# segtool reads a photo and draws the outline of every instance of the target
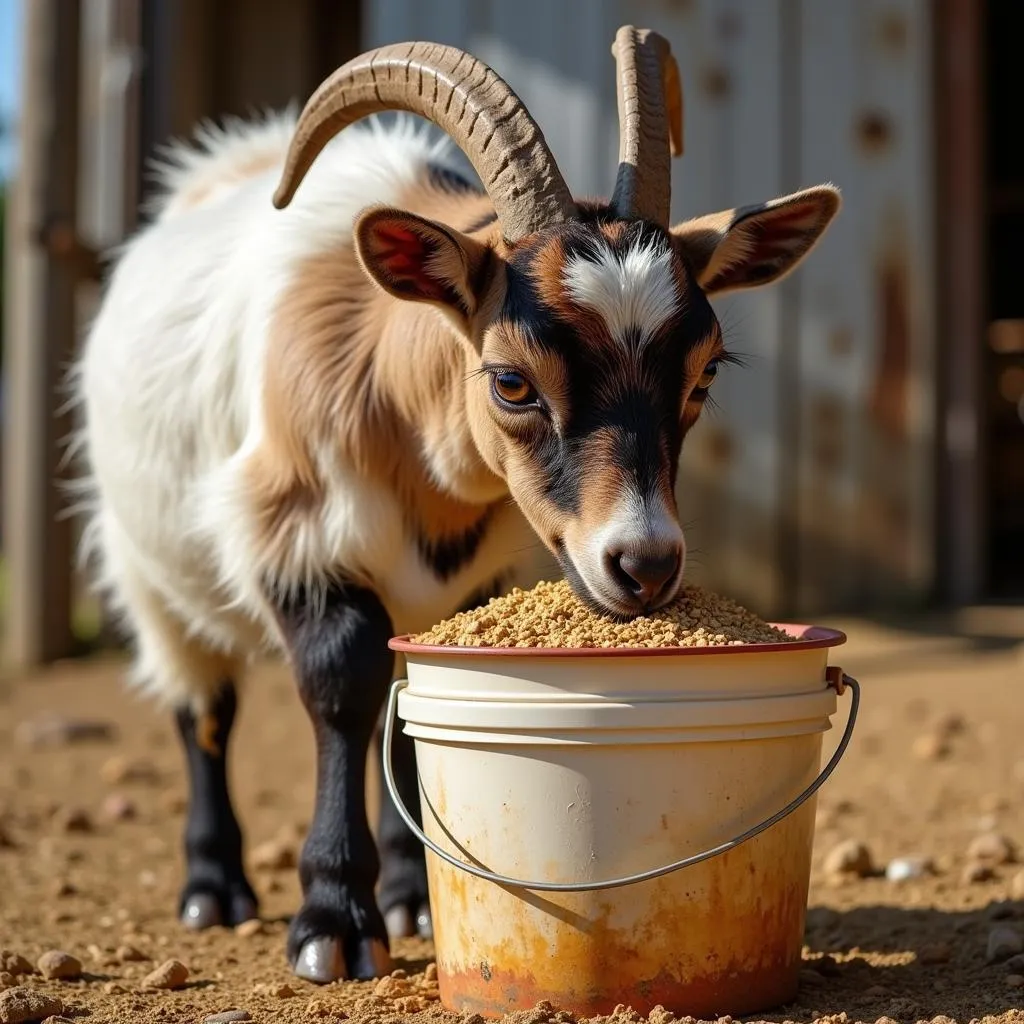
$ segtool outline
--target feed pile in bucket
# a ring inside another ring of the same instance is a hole
[[[540,583],[529,590],[517,588],[479,608],[462,612],[411,638],[414,643],[439,646],[525,648],[655,648],[710,647],[794,641],[792,636],[768,624],[732,600],[695,586],[684,586],[675,601],[651,614],[620,622],[594,612],[577,597],[565,580]]]

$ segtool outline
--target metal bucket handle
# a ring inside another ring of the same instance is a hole
[[[432,841],[416,823],[402,801],[394,779],[392,760],[392,745],[399,693],[409,685],[407,680],[395,680],[390,690],[382,737],[383,775],[389,793],[401,817],[419,841],[428,849],[451,865],[477,877],[500,885],[539,891],[567,893],[616,888],[650,880],[697,864],[732,850],[770,828],[804,804],[829,778],[841,760],[851,739],[860,704],[860,687],[858,681],[830,665],[826,671],[827,684],[841,695],[848,686],[851,690],[851,703],[846,727],[837,747],[826,766],[810,785],[780,811],[735,838],[710,849],[663,866],[627,876],[604,881],[567,883],[526,881],[501,875],[458,859]]]

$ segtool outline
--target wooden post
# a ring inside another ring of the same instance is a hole
[[[57,257],[45,240],[75,239],[78,135],[79,0],[33,0],[25,5],[23,93],[19,166],[9,208],[7,305],[3,506],[5,519],[4,544],[9,583],[6,635],[6,662],[21,668],[74,654],[75,644],[71,628],[72,530],[58,486],[63,440],[71,427],[69,417],[56,414],[65,397],[59,388],[75,343],[75,286],[80,270],[77,260]]]
[[[940,568],[940,597],[953,605],[980,601],[987,583],[984,563],[985,485],[982,397],[982,374],[985,345],[986,294],[985,211],[985,98],[983,33],[987,4],[976,0],[942,0],[937,9],[937,102],[939,190],[937,221],[939,227],[941,356],[940,391],[942,426],[939,465],[939,525],[937,561]]]

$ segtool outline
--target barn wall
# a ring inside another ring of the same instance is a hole
[[[714,388],[718,407],[703,418],[684,448],[678,495],[692,553],[692,578],[727,592],[766,614],[801,614],[915,602],[929,595],[933,577],[934,303],[930,5],[921,0],[649,0],[433,0],[375,0],[364,4],[364,45],[423,38],[462,46],[484,59],[509,81],[540,122],[571,187],[578,194],[606,193],[614,179],[617,133],[611,41],[618,25],[628,22],[657,29],[669,38],[680,62],[685,94],[686,154],[673,170],[673,215],[676,219],[764,199],[829,179],[844,191],[845,209],[805,268],[778,286],[716,302],[731,347],[747,359],[746,368],[728,368]]]

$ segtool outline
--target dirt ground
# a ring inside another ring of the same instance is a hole
[[[900,628],[863,621],[824,623],[847,629],[851,641],[831,658],[862,680],[863,715],[847,759],[821,794],[801,991],[798,1001],[767,1017],[773,1021],[980,1020],[1024,1024],[1024,967],[1021,958],[987,962],[993,928],[1024,935],[1024,748],[1024,609],[979,609]],[[18,985],[62,999],[66,1018],[92,1021],[191,1022],[228,1009],[245,1010],[254,1021],[303,1021],[349,1017],[364,1024],[395,1024],[404,1019],[474,1023],[442,1011],[436,1001],[429,943],[415,939],[397,945],[398,965],[408,977],[319,988],[292,978],[282,955],[287,917],[300,903],[296,871],[290,867],[251,872],[262,903],[263,925],[255,935],[219,930],[196,935],[182,930],[172,914],[182,871],[180,843],[184,804],[184,773],[170,722],[121,688],[121,663],[106,657],[0,683],[0,947],[35,963],[46,950],[63,950],[81,961],[83,974],[74,981],[0,975],[0,989]],[[269,668],[256,672],[245,693],[232,758],[234,790],[251,857],[266,840],[277,839],[296,851],[311,810],[314,764],[311,734],[285,671]],[[109,723],[111,735],[51,746],[26,742],[42,716],[52,713]],[[827,856],[844,839],[864,842],[881,873],[838,881],[825,870]],[[998,833],[1017,846],[1016,862],[981,865],[967,854],[977,836]],[[189,981],[177,992],[143,988],[141,980],[172,957],[188,966]],[[884,866],[900,857],[929,857],[935,872],[912,881],[887,881]],[[541,1024],[551,1013],[522,1014],[516,1024]]]

